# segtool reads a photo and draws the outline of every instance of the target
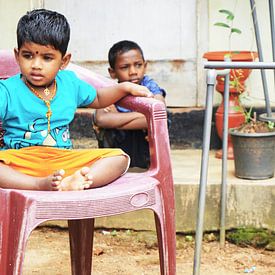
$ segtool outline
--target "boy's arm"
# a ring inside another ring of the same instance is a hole
[[[143,117],[137,117],[133,120],[127,123],[118,129],[125,130],[147,130],[147,128],[148,128],[146,119],[144,115],[141,116]]]
[[[147,122],[145,117],[143,114],[136,112],[131,112],[123,113],[119,112],[107,111],[104,109],[100,109],[95,112],[95,117],[96,125],[101,128],[114,128],[127,130],[146,129],[147,129]]]
[[[116,111],[116,106],[112,105],[108,107],[103,109],[98,109],[95,113],[95,121],[97,126],[101,128],[114,128],[119,129],[130,130],[147,129],[147,121],[144,115],[140,113],[136,112],[129,112],[125,113]],[[165,99],[162,95],[158,94],[157,94],[153,97],[165,103]]]
[[[123,97],[129,95],[145,97],[153,97],[152,93],[146,88],[146,87],[129,82],[123,82],[112,86],[101,88],[97,90],[97,95],[94,101],[89,105],[87,106],[89,107],[96,108],[94,109],[104,108],[116,102],[122,98]]]
[[[128,123],[125,124],[121,127],[118,129],[131,130],[146,129],[148,128],[147,121],[144,115],[140,113],[136,112],[133,112],[135,115],[134,119],[131,122],[129,119]],[[165,105],[165,98],[160,94],[155,94],[153,97],[158,100],[162,101]],[[119,113],[122,115],[127,115],[130,113]]]

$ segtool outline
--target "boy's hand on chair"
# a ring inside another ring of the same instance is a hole
[[[129,87],[128,89],[127,89],[131,95],[135,96],[148,97],[153,97],[153,95],[149,90],[147,87],[133,83],[129,82],[127,83]]]
[[[111,113],[109,112],[116,113],[118,112],[115,106],[116,105],[111,104],[113,105],[107,106],[109,107],[104,108],[104,112],[107,113]]]

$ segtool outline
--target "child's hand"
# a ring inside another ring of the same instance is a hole
[[[116,105],[111,105],[109,106],[105,108],[104,107],[104,112],[107,113],[114,112],[112,113],[116,112],[117,113],[118,112],[115,106]]]
[[[129,93],[130,94],[134,96],[149,97],[153,97],[153,95],[149,90],[147,87],[133,83],[129,82],[127,82],[127,90]]]

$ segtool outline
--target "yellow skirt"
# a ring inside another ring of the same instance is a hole
[[[109,149],[111,148],[103,149],[61,149],[52,147],[34,146],[18,149],[0,150],[0,161],[1,161],[12,168],[23,173],[31,176],[40,177],[48,176],[58,170],[63,169],[65,170],[66,175],[70,175],[85,166],[91,166],[96,161],[102,158],[123,155],[129,158],[121,149]]]

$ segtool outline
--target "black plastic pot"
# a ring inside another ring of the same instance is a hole
[[[240,133],[233,130],[235,129],[230,129],[230,131],[233,147],[234,154],[235,174],[236,177],[247,179],[256,179],[254,180],[270,178],[274,176],[275,160],[275,132],[261,133]]]

